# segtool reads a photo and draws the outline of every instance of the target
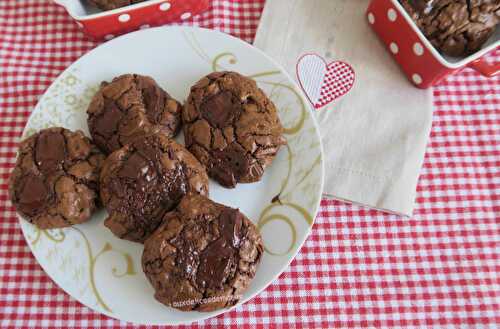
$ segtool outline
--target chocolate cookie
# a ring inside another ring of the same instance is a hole
[[[497,25],[500,21],[500,0],[400,0],[400,2],[424,34],[435,47],[443,53],[452,56],[462,56],[471,54],[480,49],[481,47],[493,33]]]
[[[262,238],[253,223],[238,210],[214,202],[200,195],[186,195],[175,210],[166,214],[163,223],[145,242],[142,260],[143,269],[148,279],[155,289],[155,299],[164,304],[185,311],[195,310],[200,311],[211,311],[236,304],[254,277],[263,252]]]
[[[88,220],[98,205],[98,185],[100,166],[105,157],[99,150],[81,131],[73,132],[63,128],[48,128],[40,131],[22,142],[19,148],[17,161],[10,178],[9,190],[12,203],[20,214],[27,220],[42,229],[59,228],[81,223]]]
[[[189,192],[199,193],[204,195],[208,195],[208,177],[203,167],[192,154],[182,146],[161,133],[157,133],[142,137],[114,152],[104,162],[101,174],[101,198],[108,211],[109,215],[104,224],[118,237],[137,242],[143,242],[160,224],[164,214],[174,208],[183,196]]]
[[[170,137],[175,136],[180,129],[181,117],[181,105],[159,86],[152,78],[138,75],[126,74],[113,79],[111,83],[103,82],[100,89],[94,97],[87,111],[88,115],[88,125],[92,138],[102,151],[108,154],[120,148],[134,139],[147,133],[160,131]]]
[[[208,174],[222,185],[226,187],[234,187],[238,182],[245,183],[260,181],[266,167],[271,164],[280,147],[286,143],[282,135],[283,131],[275,106],[253,80],[234,72],[215,72],[201,79],[192,88],[183,110],[184,131],[186,146],[207,168]]]
[[[147,0],[88,0],[89,3],[97,7],[102,10],[109,10],[118,8],[145,1]]]

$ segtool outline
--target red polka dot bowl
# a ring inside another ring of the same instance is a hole
[[[150,0],[112,10],[102,11],[92,6],[85,0],[53,0],[58,4],[63,6],[79,27],[88,35],[93,38],[98,40],[103,39],[109,40],[118,35],[139,29],[162,25],[167,23],[185,20],[208,9],[209,4],[209,0]]]
[[[388,51],[398,63],[408,78],[416,87],[424,89],[437,84],[447,76],[468,67],[474,69],[486,77],[492,77],[500,73],[500,63],[490,63],[485,60],[485,54],[500,48],[500,29],[491,37],[481,50],[465,58],[456,58],[444,56],[437,51],[422,33],[397,0],[372,0],[367,10],[366,15],[368,22],[386,47]]]

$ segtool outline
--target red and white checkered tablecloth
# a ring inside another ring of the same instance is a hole
[[[418,188],[417,206],[413,217],[408,219],[336,201],[324,199],[311,235],[292,264],[278,279],[256,298],[228,313],[193,325],[197,327],[217,327],[224,324],[236,327],[337,328],[397,327],[472,328],[500,328],[500,79],[484,79],[467,69],[434,88],[434,123]],[[94,312],[83,306],[58,288],[44,272],[33,257],[23,237],[7,193],[7,179],[14,164],[16,147],[27,118],[41,95],[62,70],[97,44],[84,36],[62,8],[44,0],[0,0],[0,324],[0,328],[134,327]],[[191,20],[191,24],[222,30],[250,42],[256,30],[264,0],[214,0],[209,11]],[[500,50],[490,59],[500,61]]]

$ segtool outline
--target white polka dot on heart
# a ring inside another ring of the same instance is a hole
[[[388,10],[387,15],[389,20],[393,22],[397,19],[397,15],[396,11],[392,8]]]
[[[106,41],[107,40],[110,40],[114,38],[114,35],[113,34],[109,34],[105,36]]]
[[[185,12],[187,13],[183,13],[180,18],[183,20],[185,20],[191,17],[193,15],[189,12]]]
[[[413,82],[418,85],[422,83],[422,79],[420,75],[418,74],[413,74],[412,77]]]
[[[374,24],[375,22],[375,18],[374,14],[370,12],[368,15],[368,20],[370,24]]]
[[[393,54],[397,54],[399,52],[399,48],[397,44],[393,42],[391,42],[389,46],[390,49]]]
[[[413,49],[414,53],[418,56],[422,56],[424,52],[424,50],[422,44],[420,42],[416,42],[413,46]]]
[[[171,5],[169,2],[164,2],[166,3],[162,3],[159,7],[160,10],[162,11],[166,11],[170,9]]]
[[[146,29],[150,28],[150,25],[146,24],[141,26],[140,27],[141,31],[142,29]]]
[[[119,21],[123,23],[129,21],[131,17],[130,16],[129,14],[123,14],[119,16],[118,19]]]

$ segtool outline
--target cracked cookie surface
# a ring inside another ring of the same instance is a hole
[[[102,10],[109,10],[119,8],[133,4],[134,4],[146,1],[147,0],[87,0],[89,3],[97,7]]]
[[[181,110],[182,106],[157,84],[152,78],[135,74],[127,74],[114,78],[111,83],[103,82],[100,89],[96,94],[91,102],[87,111],[89,129],[92,137],[97,146],[104,152],[108,154],[120,148],[135,139],[148,133],[160,131],[170,137],[174,136],[179,132],[181,121]]]
[[[259,181],[264,173],[265,168],[271,164],[280,147],[287,143],[282,135],[283,131],[275,106],[253,80],[234,72],[214,72],[203,78],[193,86],[183,109],[182,115],[186,147],[206,166],[208,174],[223,186],[228,187],[235,187],[237,183],[247,183]]]
[[[155,299],[164,304],[185,311],[195,310],[200,311],[210,311],[231,306],[237,303],[241,295],[248,287],[255,274],[263,252],[262,238],[254,224],[238,210],[216,203],[201,195],[186,195],[175,210],[166,214],[163,223],[145,242],[142,260],[143,271],[155,290]]]
[[[455,56],[463,56],[471,54],[479,50],[482,46],[493,33],[496,27],[500,22],[500,0],[400,0],[400,2],[423,33],[436,48],[446,55]]]
[[[42,130],[20,143],[17,161],[10,178],[9,187],[11,201],[23,218],[42,229],[60,228],[82,223],[88,220],[99,204],[98,189],[100,167],[105,157],[97,147],[81,131],[73,132],[63,128],[54,127]]]
[[[121,238],[137,242],[143,242],[160,224],[164,214],[174,208],[184,195],[190,192],[208,195],[208,178],[204,168],[193,155],[182,146],[161,133],[157,133],[141,137],[117,151],[113,152],[105,161],[102,168],[100,183],[101,189],[101,199],[109,214],[104,224],[116,235]]]

